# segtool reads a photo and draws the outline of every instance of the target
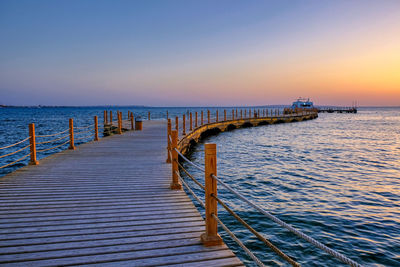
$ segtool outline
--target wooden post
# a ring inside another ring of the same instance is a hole
[[[238,118],[238,110],[236,109],[235,117]]]
[[[195,128],[199,127],[198,126],[198,113],[196,110],[195,115]]]
[[[192,127],[193,122],[192,117],[192,112],[190,112],[190,125],[189,130],[192,131],[193,129],[193,125]]]
[[[201,111],[201,125],[203,125],[203,111]]]
[[[73,149],[75,149],[74,142],[74,135],[73,120],[71,117],[69,120],[69,126],[70,140],[70,144],[69,149],[75,150]]]
[[[130,119],[131,125],[131,130],[134,130],[134,118],[132,112],[131,115]]]
[[[99,141],[98,132],[98,117],[96,116],[94,116],[94,129],[95,127],[94,131],[95,129],[94,141]]]
[[[220,121],[219,120],[219,119],[218,116],[219,118],[219,113],[217,109],[216,112],[216,122]]]
[[[234,109],[232,109],[232,120],[234,120],[235,114],[234,113]]]
[[[37,165],[40,163],[37,161],[36,154],[36,146],[35,131],[35,127],[34,123],[30,123],[32,124],[29,124],[30,146],[30,160],[29,165]]]
[[[217,216],[217,202],[213,195],[217,197],[217,181],[211,175],[217,175],[217,165],[216,148],[216,144],[205,144],[204,149],[205,147],[205,207],[206,223],[205,232],[201,236],[201,240],[204,246],[214,246],[222,244],[222,240],[218,233],[217,229],[218,223],[212,215]]]
[[[240,110],[240,119],[243,119],[243,112],[242,111],[244,110]]]
[[[183,116],[183,125],[182,123],[183,127],[182,125],[183,129],[182,135],[186,135],[186,117],[184,113]]]
[[[108,111],[104,110],[104,115],[103,113],[104,121],[104,125],[107,125],[108,121],[107,123],[107,112]]]
[[[148,120],[150,120],[151,119],[150,112],[149,110],[148,112]]]
[[[167,109],[166,114],[168,120],[169,118],[169,113]]]
[[[251,109],[249,109],[249,117],[250,119],[252,115],[251,114]]]
[[[247,113],[247,109],[245,109],[244,112],[244,116],[246,119]]]
[[[167,158],[166,163],[171,163],[171,158],[170,154],[171,150],[171,144],[170,139],[172,128],[171,121],[172,120],[168,118],[167,129]]]
[[[118,124],[118,132],[116,133],[121,134],[122,134],[122,112],[117,112]]]
[[[182,189],[182,186],[178,178],[178,173],[177,175],[178,169],[178,154],[176,150],[174,149],[177,149],[178,139],[178,131],[174,130],[176,131],[171,131],[171,137],[172,141],[171,145],[172,159],[171,158],[172,164],[172,181],[170,187],[172,189]]]
[[[228,120],[227,119],[226,109],[225,111],[224,109],[224,121]]]
[[[210,117],[210,110],[207,110],[207,112],[208,124],[212,123],[211,122]]]
[[[179,131],[179,120],[178,116],[176,116],[175,121],[175,127],[176,131]]]
[[[112,125],[113,121],[112,111],[110,109],[110,125]]]

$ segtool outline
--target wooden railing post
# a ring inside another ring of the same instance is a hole
[[[222,244],[222,240],[218,233],[217,229],[218,223],[213,215],[217,216],[217,200],[212,196],[217,196],[217,181],[211,175],[217,175],[217,165],[216,148],[216,144],[205,144],[204,149],[205,147],[205,208],[206,222],[205,233],[201,234],[201,239],[202,243],[206,246],[214,246]]]
[[[130,119],[131,125],[131,130],[134,130],[134,118],[132,112],[131,115]]]
[[[75,149],[74,142],[74,135],[73,120],[71,117],[69,120],[69,126],[70,140],[70,144],[69,149],[75,150],[73,149]]]
[[[234,120],[235,114],[234,113],[234,109],[232,109],[232,120]]]
[[[193,129],[193,125],[192,127],[193,122],[192,117],[192,112],[190,112],[190,125],[189,130],[192,131]]]
[[[96,116],[94,116],[94,131],[95,129],[94,141],[99,141],[98,132],[98,117]]]
[[[108,111],[104,110],[104,115],[103,113],[104,119],[104,125],[107,125],[108,121],[107,120],[107,112]]]
[[[112,112],[110,109],[110,125],[114,124],[113,123],[113,119]]]
[[[242,111],[244,110],[240,110],[240,119],[243,119],[243,112]]]
[[[224,111],[224,121],[228,120],[227,119],[227,114],[225,109]]]
[[[118,134],[122,134],[122,112],[117,112],[118,124]]]
[[[168,119],[167,126],[167,158],[166,163],[171,163],[171,155],[170,157],[171,148],[170,135],[171,137],[172,126],[171,119]]]
[[[150,110],[149,112],[148,110],[148,120],[151,120]]]
[[[219,120],[219,113],[217,109],[216,111],[216,122],[220,121]]]
[[[182,135],[186,135],[186,116],[187,115],[183,114],[183,120],[182,124],[183,130],[182,131]]]
[[[245,109],[244,112],[244,116],[246,119],[247,113],[247,109]]]
[[[178,116],[176,116],[175,121],[175,127],[176,131],[179,131],[179,120]]]
[[[178,139],[178,131],[174,130],[176,131],[171,131],[171,137],[172,141],[171,145],[172,159],[171,158],[172,164],[172,181],[170,187],[172,189],[182,189],[182,186],[178,178],[178,176],[177,172],[179,171],[178,168],[178,154],[176,150],[174,149],[177,149]]]
[[[169,119],[169,113],[167,109],[166,114],[167,119]]]
[[[235,113],[235,117],[238,118],[238,110],[236,109]]]
[[[203,111],[201,111],[201,125],[203,125]]]
[[[199,127],[198,126],[198,113],[196,110],[195,115],[195,128]]]
[[[211,122],[210,115],[210,110],[207,110],[207,112],[208,124],[212,123]]]
[[[29,165],[37,165],[40,163],[37,161],[36,154],[36,144],[35,131],[35,127],[34,123],[30,123],[32,124],[29,124],[29,128],[30,144],[30,160]]]

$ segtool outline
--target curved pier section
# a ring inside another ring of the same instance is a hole
[[[179,127],[179,118],[175,117],[175,130],[172,130],[171,120],[168,120],[167,157],[167,162],[172,164],[172,181],[169,188],[176,190],[184,188],[204,210],[206,223],[204,232],[200,238],[205,247],[215,247],[223,243],[218,231],[218,224],[258,266],[264,266],[263,262],[240,240],[218,216],[218,203],[221,206],[245,228],[267,247],[275,253],[284,261],[293,266],[300,266],[297,260],[279,248],[239,216],[218,193],[217,187],[221,186],[249,206],[298,237],[306,241],[346,264],[357,267],[361,265],[344,255],[330,248],[306,234],[283,221],[240,193],[240,187],[237,191],[224,182],[223,178],[217,174],[217,145],[208,143],[204,145],[204,166],[197,165],[184,156],[198,141],[207,136],[239,128],[279,123],[288,123],[314,119],[318,117],[317,111],[303,111],[279,116],[279,112],[277,110],[269,116],[259,117],[260,111],[249,111],[249,118],[243,118],[241,111],[238,119],[238,113],[236,109],[236,120],[234,110],[232,110],[232,118],[228,121],[224,110],[224,121],[219,121],[218,110],[213,123],[207,110],[207,124],[203,125],[203,112],[201,112],[201,125],[197,127],[198,117],[195,113],[195,127],[193,128],[192,113],[188,114],[190,132],[186,135],[186,115],[182,116],[182,127]],[[204,184],[195,178],[183,165],[184,161],[204,174]],[[204,195],[200,198],[188,183],[186,179],[190,179],[195,183],[191,183]],[[183,135],[178,142],[178,133],[179,129]],[[270,113],[266,110],[262,110],[263,116]]]
[[[272,116],[249,118],[243,118],[220,121],[216,121],[196,127],[194,130],[189,133],[182,136],[178,144],[178,148],[181,153],[185,154],[197,143],[202,139],[208,136],[214,135],[219,133],[236,129],[240,128],[244,128],[253,127],[272,124],[285,123],[297,122],[314,119],[318,117],[318,112],[304,112],[299,114],[281,115]]]

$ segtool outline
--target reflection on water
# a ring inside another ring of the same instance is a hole
[[[241,129],[223,133],[203,141],[218,144],[218,172],[225,181],[275,215],[329,246],[355,260],[367,265],[400,266],[400,145],[399,141],[400,127],[400,109],[389,108],[385,109],[361,109],[358,114],[322,114],[315,120],[289,124],[283,124]],[[337,266],[341,263],[291,234],[247,206],[220,187],[219,193],[242,217],[284,251],[305,266]],[[220,207],[219,211],[223,219],[246,244],[250,248],[256,250],[258,255],[266,264],[273,265],[285,264],[245,230]],[[203,145],[199,144],[191,156],[191,160],[203,165]],[[241,249],[224,234],[225,239],[247,264],[252,265],[251,261],[242,253]],[[203,176],[193,168],[185,166],[201,180]]]

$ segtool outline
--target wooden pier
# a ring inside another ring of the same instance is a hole
[[[324,107],[322,108],[318,108],[318,113],[357,113],[357,111],[358,111],[356,107]]]
[[[204,221],[184,191],[170,189],[171,177],[171,165],[165,163],[166,155],[166,122],[158,121],[145,121],[142,131],[131,131],[101,139],[97,142],[90,142],[69,150],[58,153],[41,160],[39,165],[26,166],[0,179],[0,266],[63,266],[67,265],[140,266],[182,265],[187,266],[239,266],[243,264],[225,244],[211,247],[204,247],[199,239],[205,228]]]

